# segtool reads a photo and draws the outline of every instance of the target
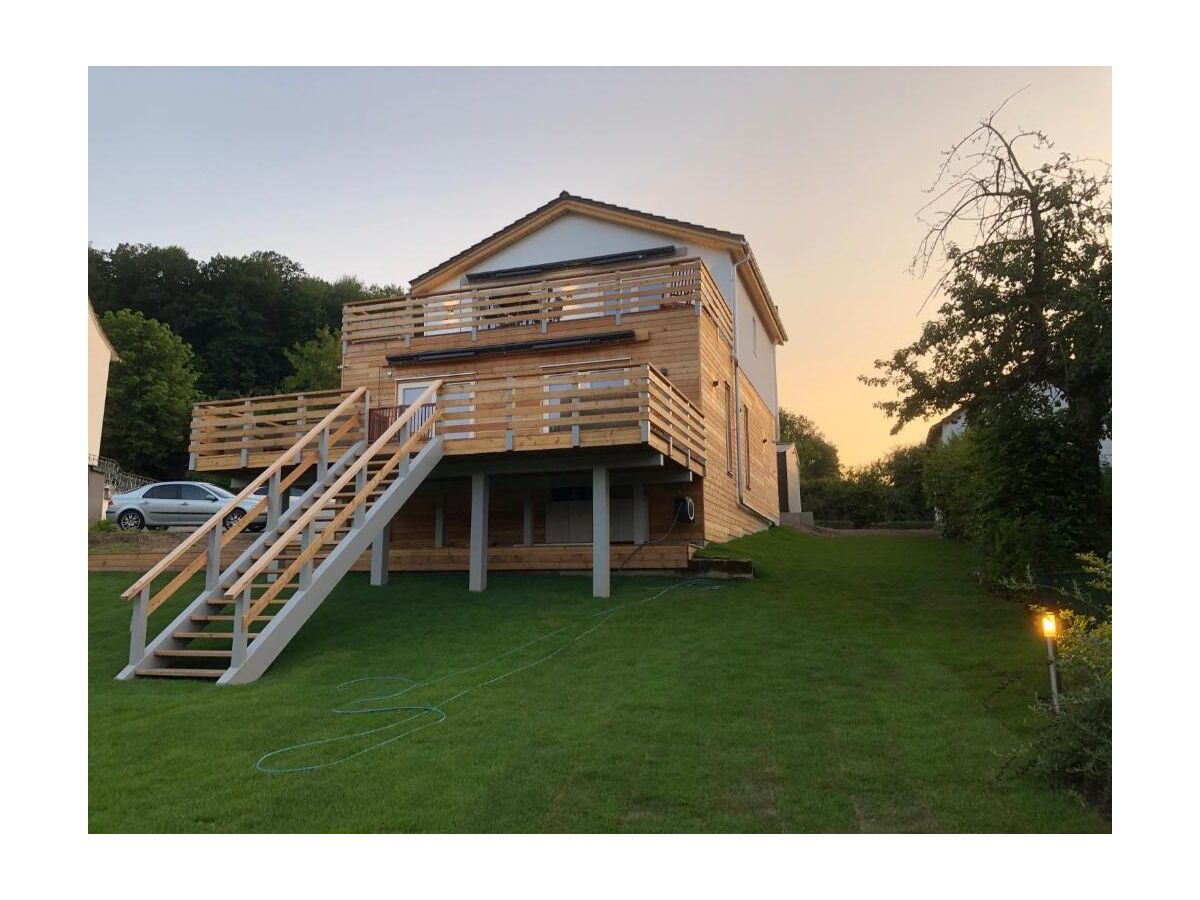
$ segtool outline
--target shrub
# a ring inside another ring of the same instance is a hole
[[[872,528],[898,530],[925,530],[935,528],[937,524],[935,521],[913,520],[898,520],[896,521],[885,521],[873,523],[867,527]]]
[[[1040,703],[1037,708],[1048,718],[1045,727],[1034,739],[1017,752],[1027,770],[1069,788],[1106,814],[1111,815],[1112,781],[1112,681],[1111,554],[1105,560],[1091,553],[1077,556],[1084,572],[1091,577],[1086,586],[1108,597],[1109,604],[1098,610],[1078,583],[1069,590],[1054,589],[1067,603],[1058,610],[1059,624],[1057,654],[1060,677],[1060,712],[1056,715],[1048,703]],[[1009,585],[1030,592],[1041,588],[1028,577],[1023,583]],[[1038,616],[1048,610],[1036,605],[1031,608]]]

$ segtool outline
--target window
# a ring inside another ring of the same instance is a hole
[[[735,435],[735,414],[731,386],[726,381],[724,385],[725,395],[726,431],[726,448],[727,470],[728,475],[733,476],[735,472],[735,466],[734,459],[736,442]]]
[[[743,405],[743,418],[746,447],[745,462],[745,487],[748,491],[751,487],[751,438],[749,412],[748,405]]]
[[[179,486],[181,493],[181,499],[190,501],[214,501],[215,497],[208,491],[197,485],[186,484]]]
[[[148,488],[143,495],[145,499],[168,500],[175,500],[180,499],[181,495],[180,486],[176,484],[159,484]]]

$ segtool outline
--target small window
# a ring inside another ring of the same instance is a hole
[[[176,484],[160,484],[148,488],[143,496],[147,499],[176,500],[181,498],[180,486]]]
[[[216,499],[211,493],[198,485],[187,484],[179,486],[181,491],[181,496],[183,500],[196,501],[212,501]]]
[[[735,432],[736,421],[731,386],[726,381],[724,385],[725,395],[726,431],[726,442],[727,474],[733,476],[735,472],[735,449],[736,445]]]

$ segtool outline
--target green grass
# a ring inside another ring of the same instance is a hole
[[[127,653],[128,606],[117,598],[132,576],[104,573],[90,575],[89,820],[92,831],[1090,831],[1109,825],[1063,793],[1014,770],[1004,757],[1039,725],[1030,707],[1046,671],[1022,606],[995,598],[974,585],[967,551],[953,543],[922,537],[823,538],[778,529],[731,543],[721,551],[755,558],[759,578],[709,591],[676,589],[649,603],[624,609],[552,658],[446,705],[447,721],[339,765],[313,772],[272,776],[255,771],[255,760],[271,749],[394,722],[400,715],[334,716],[337,683],[370,674],[430,678],[471,666],[566,624],[559,638],[406,696],[405,702],[434,705],[461,689],[539,658],[596,622],[587,578],[493,574],[487,594],[468,594],[465,575],[394,575],[388,588],[371,589],[362,575],[349,576],[258,683],[236,689],[183,681],[114,681]],[[614,577],[612,603],[641,600],[677,579]],[[366,743],[301,752],[293,762],[330,760]]]

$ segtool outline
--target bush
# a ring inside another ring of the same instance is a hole
[[[885,521],[873,523],[868,526],[870,528],[899,530],[925,530],[934,528],[938,525],[935,521],[913,520],[898,520],[896,521]]]
[[[1077,557],[1091,579],[1086,586],[1107,596],[1110,604],[1096,611],[1082,588],[1076,585],[1069,590],[1056,589],[1068,605],[1058,610],[1059,626],[1057,653],[1060,677],[1060,713],[1056,714],[1048,703],[1040,703],[1037,708],[1048,718],[1046,726],[1033,741],[1021,748],[1018,754],[1029,771],[1067,787],[1107,815],[1111,815],[1112,783],[1112,682],[1111,555],[1106,560],[1089,553]],[[1027,591],[1041,589],[1028,577],[1024,583],[1011,585]],[[1031,607],[1038,616],[1048,611],[1044,606]]]
[[[930,500],[936,508],[946,536],[972,540],[979,553],[983,578],[994,584],[1021,577],[1029,568],[1039,576],[1054,572],[1075,572],[1075,554],[1093,551],[1107,552],[1110,546],[1097,450],[1073,432],[1076,426],[1063,412],[1051,409],[1044,398],[1015,397],[1009,401],[972,414],[966,433],[933,451],[925,467],[924,483]]]

